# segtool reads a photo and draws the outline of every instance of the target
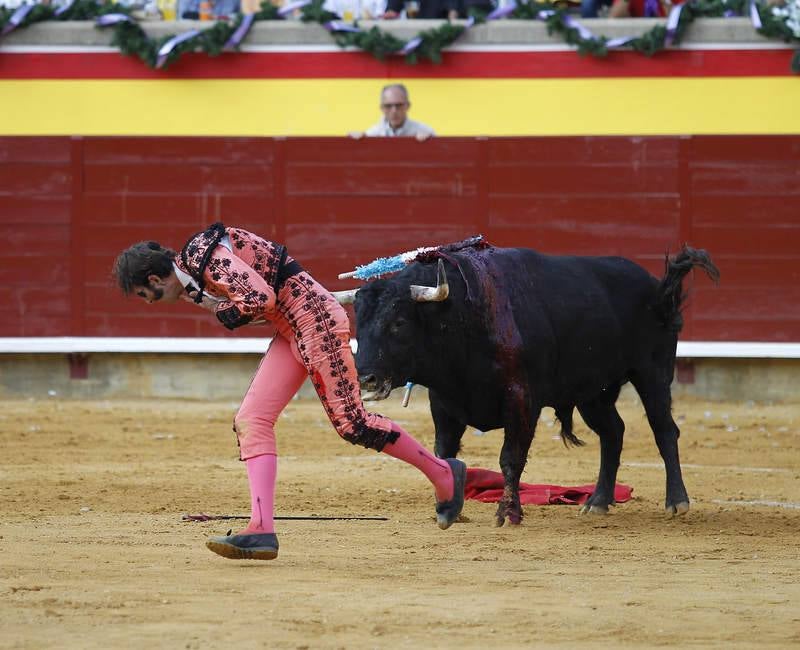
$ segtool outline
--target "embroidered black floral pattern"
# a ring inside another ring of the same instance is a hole
[[[315,290],[313,281],[305,274],[299,274],[286,281],[293,298],[302,298],[301,310],[313,317],[313,331],[309,332],[307,327],[301,327],[295,315],[283,305],[279,305],[279,311],[291,327],[297,342],[300,355],[329,418],[341,437],[349,442],[381,451],[386,444],[395,441],[399,436],[399,432],[387,431],[368,425],[366,412],[358,396],[360,387],[349,378],[356,374],[349,372],[343,349],[349,342],[349,334],[340,335],[335,329],[338,323],[327,307],[332,298]],[[325,355],[324,363],[312,358],[311,353],[315,349]],[[326,384],[321,370],[325,370],[334,381],[332,386]],[[335,409],[331,404],[332,397],[342,404],[341,409]]]
[[[300,356],[327,413],[338,434],[349,442],[381,451],[386,444],[397,440],[399,432],[372,426],[380,417],[366,412],[361,401],[354,365],[349,349],[349,331],[338,307],[332,313],[333,298],[325,291],[289,257],[282,245],[262,239],[246,231],[233,228],[223,230],[222,224],[215,224],[207,230],[192,237],[180,254],[184,269],[196,277],[201,274],[216,286],[217,293],[228,298],[217,306],[216,315],[225,327],[232,329],[248,323],[265,313],[268,302],[270,313],[274,307],[282,321],[288,324],[296,341]],[[233,257],[216,247],[223,234],[228,234]],[[237,257],[247,261],[245,266],[238,264]],[[266,288],[272,289],[276,295],[267,295]],[[279,290],[285,301],[277,299]]]
[[[280,261],[285,248],[281,245],[261,238],[236,228],[230,228],[226,231],[230,238],[232,248],[239,251],[248,246],[252,249],[254,261],[249,265],[274,288],[277,279]],[[194,235],[184,247],[181,257],[184,261],[190,274],[196,277],[199,268],[206,253],[208,246],[213,243],[215,232],[212,227],[207,230]],[[218,280],[219,278],[212,275],[212,279]],[[214,262],[213,257],[208,267]]]
[[[244,325],[252,321],[252,317],[242,313],[235,305],[222,309],[217,310],[215,314],[220,323],[228,329],[231,330]]]
[[[253,254],[254,260],[250,265],[274,288],[277,279],[281,256],[284,247],[273,242],[255,236],[239,229],[231,228],[229,232],[233,248],[240,250],[249,246]]]
[[[268,241],[239,229],[226,229],[219,223],[192,237],[181,252],[181,260],[187,271],[198,281],[207,278],[214,283],[225,286],[225,292],[232,304],[221,304],[216,313],[217,317],[226,328],[232,329],[245,325],[264,312],[266,307],[274,298],[263,290],[263,279],[270,287],[275,288],[281,257],[285,255],[285,247]],[[225,253],[219,253],[217,246],[226,233],[229,237],[233,251],[241,251],[248,247],[249,267],[256,273],[252,278],[249,272],[235,270],[233,262]]]

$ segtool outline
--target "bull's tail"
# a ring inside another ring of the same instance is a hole
[[[665,273],[660,283],[654,305],[654,309],[666,327],[677,333],[682,329],[683,323],[681,311],[687,296],[683,289],[682,283],[683,279],[695,266],[703,269],[714,282],[718,283],[720,274],[718,269],[711,260],[710,256],[705,250],[692,248],[684,244],[681,251],[673,258],[665,257]]]
[[[584,446],[586,443],[576,436],[573,432],[573,406],[561,407],[555,409],[555,414],[561,425],[560,436],[565,447],[574,446]]]

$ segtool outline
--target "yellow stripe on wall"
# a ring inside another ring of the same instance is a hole
[[[432,126],[440,136],[731,134],[800,134],[800,80],[788,77],[541,79],[412,79],[407,81],[413,105],[409,115]],[[384,79],[301,79],[295,80],[31,80],[0,82],[0,135],[317,136],[336,136],[367,128],[379,120],[378,95]]]

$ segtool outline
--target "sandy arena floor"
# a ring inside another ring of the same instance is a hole
[[[229,561],[204,549],[205,536],[227,532],[228,522],[181,522],[182,512],[245,514],[249,503],[244,466],[238,462],[230,423],[235,403],[0,401],[0,558],[0,648],[561,648],[711,648],[787,648],[800,646],[800,405],[731,404],[684,400],[676,400],[674,412],[683,432],[681,453],[693,510],[684,518],[666,521],[662,513],[665,474],[641,408],[631,400],[621,403],[627,431],[619,480],[634,487],[634,499],[603,517],[579,517],[571,506],[527,507],[522,527],[493,527],[494,504],[467,501],[464,521],[443,532],[434,525],[432,493],[421,474],[395,460],[349,445],[336,437],[317,401],[294,401],[281,418],[278,515],[383,515],[389,522],[279,522],[280,557],[272,562]],[[540,425],[523,481],[576,485],[594,481],[599,461],[597,439],[579,421],[578,432],[589,443],[582,449],[564,450],[548,409]],[[425,398],[419,397],[405,410],[395,399],[380,405],[380,411],[396,417],[430,447],[434,436]],[[502,433],[478,434],[465,434],[463,458],[472,465],[496,469]]]

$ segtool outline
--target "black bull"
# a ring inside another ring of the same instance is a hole
[[[447,254],[444,263],[413,263],[392,278],[371,281],[356,292],[355,303],[358,344],[356,363],[362,387],[382,397],[409,381],[428,387],[436,438],[435,451],[440,458],[456,457],[467,425],[486,431],[503,427],[504,441],[499,459],[506,486],[496,514],[496,525],[522,522],[518,488],[542,407],[554,407],[565,442],[583,444],[572,434],[572,413],[575,406],[588,426],[599,436],[601,451],[600,468],[595,490],[581,511],[604,513],[613,501],[625,427],[615,405],[622,385],[630,381],[639,394],[666,469],[666,513],[677,516],[689,510],[689,498],[682,478],[678,448],[679,430],[671,415],[671,391],[678,335],[682,327],[683,278],[694,266],[700,267],[716,282],[720,274],[705,251],[685,247],[675,257],[665,259],[665,275],[659,280],[630,260],[618,257],[549,256],[527,249],[468,248]],[[437,285],[441,288],[426,295],[419,285]]]

